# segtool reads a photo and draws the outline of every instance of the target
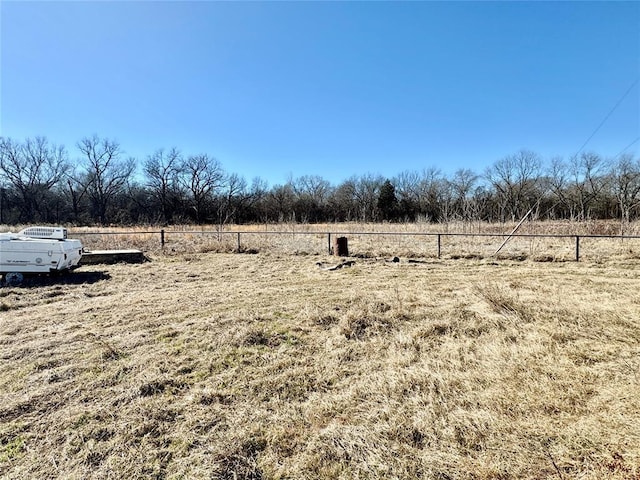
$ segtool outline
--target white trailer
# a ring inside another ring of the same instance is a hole
[[[50,273],[71,270],[77,267],[82,256],[83,248],[80,240],[67,239],[67,229],[60,227],[29,227],[17,233],[0,233],[0,272],[7,282],[20,281],[23,273]]]

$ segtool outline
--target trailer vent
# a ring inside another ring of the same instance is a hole
[[[35,227],[29,227],[20,231],[19,234],[25,236],[33,238],[50,239],[54,239],[63,240],[67,239],[67,229],[59,227],[33,226]]]

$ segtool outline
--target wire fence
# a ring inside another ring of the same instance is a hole
[[[79,238],[87,249],[104,249],[137,248],[144,251],[168,254],[183,253],[223,252],[254,253],[266,251],[297,254],[318,255],[341,253],[336,251],[336,243],[339,238],[348,246],[348,255],[358,257],[380,257],[393,256],[413,258],[475,258],[530,259],[538,261],[557,261],[604,260],[615,257],[625,259],[640,259],[640,235],[566,234],[529,234],[480,233],[418,232],[293,231],[264,230],[260,231],[222,230],[162,230],[140,231],[69,231],[70,237]]]

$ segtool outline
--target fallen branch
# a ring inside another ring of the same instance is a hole
[[[356,263],[355,261],[345,261],[334,266],[328,267],[324,267],[324,265],[322,262],[318,262],[316,265],[322,268],[326,271],[334,271],[340,269],[344,267],[350,267]]]

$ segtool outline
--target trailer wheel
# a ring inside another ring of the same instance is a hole
[[[18,286],[23,282],[24,278],[22,274],[18,272],[10,272],[5,275],[4,282],[5,280],[6,285],[11,286]]]

